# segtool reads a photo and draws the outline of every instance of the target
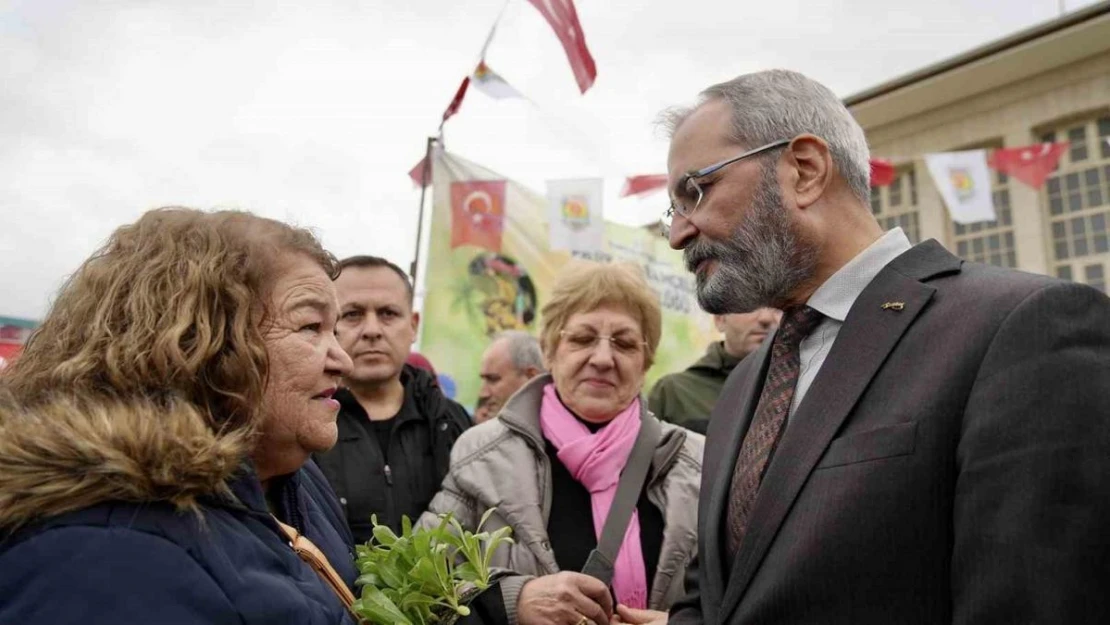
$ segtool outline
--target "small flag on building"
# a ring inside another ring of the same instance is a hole
[[[495,99],[523,98],[522,94],[513,87],[502,77],[491,69],[483,61],[478,64],[471,77],[471,84],[488,96]]]
[[[947,206],[952,220],[960,224],[967,224],[997,219],[992,200],[991,177],[987,162],[986,150],[965,151],[929,154],[925,155],[926,164],[932,178]]]
[[[549,208],[549,245],[551,249],[590,253],[603,250],[605,231],[602,209],[603,179],[597,179],[555,180],[547,182],[547,193]]]
[[[1043,186],[1046,179],[1056,168],[1061,157],[1068,147],[1068,143],[1046,143],[1028,146],[1011,148],[1003,148],[995,150],[990,158],[989,163],[994,169],[1013,177],[1038,190]]]
[[[580,90],[583,94],[591,87],[596,78],[596,65],[588,49],[583,31],[572,0],[528,0],[537,9],[550,25],[562,44]]]
[[[494,252],[500,252],[505,218],[505,196],[506,180],[496,181],[468,181],[451,183],[451,249],[466,245],[471,245],[488,249]]]

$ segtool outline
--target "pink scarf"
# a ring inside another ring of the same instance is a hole
[[[543,434],[556,448],[558,457],[574,478],[590,491],[595,532],[599,539],[606,519],[615,497],[619,477],[628,459],[640,428],[640,399],[636,399],[622,412],[597,433],[591,433],[563,404],[558,397],[553,384],[546,384],[540,411],[540,421]],[[614,565],[613,589],[619,602],[629,607],[643,609],[647,608],[647,589],[646,568],[642,553],[638,512],[634,509]]]

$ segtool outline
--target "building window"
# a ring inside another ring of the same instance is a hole
[[[1085,280],[1087,284],[1104,292],[1106,292],[1105,270],[1102,264],[1085,265],[1084,272]]]
[[[872,187],[871,192],[871,209],[880,225],[887,231],[899,226],[913,245],[920,241],[920,230],[917,203],[917,184],[915,170],[911,166],[898,171],[892,184],[885,187]]]
[[[992,195],[996,216],[995,220],[964,225],[951,222],[951,231],[957,256],[972,261],[1006,267],[1017,267],[1017,260],[1008,177],[1000,172],[992,172]]]
[[[1074,123],[1045,133],[1041,139],[1045,141],[1067,140],[1069,145],[1056,170],[1048,179],[1042,192],[1044,211],[1051,235],[1049,252],[1056,265],[1056,273],[1059,278],[1081,280],[1105,292],[1107,266],[1110,262],[1110,160],[1110,115],[1081,123]]]

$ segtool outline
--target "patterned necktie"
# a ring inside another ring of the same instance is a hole
[[[730,561],[734,561],[747,529],[749,519],[763,475],[782,433],[791,406],[800,368],[799,347],[803,339],[812,332],[823,317],[821,313],[809,307],[802,307],[787,312],[774,339],[770,363],[755,413],[739,452],[734,470],[728,504],[727,517],[728,521],[727,548]]]

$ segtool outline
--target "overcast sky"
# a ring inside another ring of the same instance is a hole
[[[155,206],[236,207],[314,227],[337,256],[365,253],[385,256],[407,268],[413,254],[419,193],[406,177],[462,77],[469,72],[503,0],[263,0],[249,3],[232,0],[0,0],[0,315],[41,318],[60,282],[116,228]],[[664,171],[666,142],[652,127],[657,113],[668,105],[689,103],[701,88],[742,73],[778,66],[803,71],[845,96],[1060,14],[1058,0],[776,0],[770,3],[741,0],[576,0],[578,12],[599,71],[596,85],[581,97],[556,37],[526,0],[511,0],[486,61],[534,102],[495,101],[474,90],[445,130],[448,149],[542,191],[545,179],[605,176],[607,218],[624,223],[647,223],[664,207],[662,195],[647,201],[616,201],[624,175]],[[1089,0],[1067,0],[1068,11],[1094,3]]]

